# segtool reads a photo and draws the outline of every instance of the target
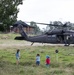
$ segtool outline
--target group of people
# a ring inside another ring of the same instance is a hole
[[[18,49],[15,55],[16,57],[16,63],[18,66],[19,62],[20,54],[20,50]],[[48,55],[46,55],[46,58],[45,63],[48,68],[50,64],[50,56]],[[37,54],[36,57],[36,65],[40,65],[40,54]]]
[[[46,58],[45,63],[48,68],[50,65],[50,56],[48,55],[46,55]],[[36,56],[36,65],[40,65],[40,55],[38,53]]]

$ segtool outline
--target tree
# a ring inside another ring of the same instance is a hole
[[[55,26],[55,29],[62,29],[62,27],[60,27],[64,24],[60,21],[54,21],[53,23],[54,25],[58,25],[60,26]]]
[[[46,31],[49,31],[53,29],[53,26],[50,26],[54,23],[52,22],[51,20],[49,24],[51,24],[51,25],[47,25],[46,27]]]
[[[12,25],[17,19],[17,15],[19,11],[18,6],[21,4],[23,4],[23,0],[0,0],[0,22],[4,23],[0,25],[0,31],[4,31],[9,29],[10,25]]]
[[[35,22],[31,21],[30,24],[30,26],[36,27],[34,29],[34,33],[37,34],[39,34],[40,30],[40,29]]]

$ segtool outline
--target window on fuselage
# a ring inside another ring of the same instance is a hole
[[[56,35],[51,35],[52,37],[56,37]]]

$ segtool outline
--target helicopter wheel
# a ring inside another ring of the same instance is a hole
[[[67,41],[64,46],[69,46],[71,44]]]
[[[63,46],[69,46],[71,44],[66,44]]]

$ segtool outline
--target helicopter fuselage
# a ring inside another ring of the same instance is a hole
[[[74,44],[74,36],[63,36],[63,37],[59,35],[40,35],[38,36],[30,37],[26,40],[32,42],[34,42],[45,43],[58,44],[66,44],[66,43],[70,44]]]

